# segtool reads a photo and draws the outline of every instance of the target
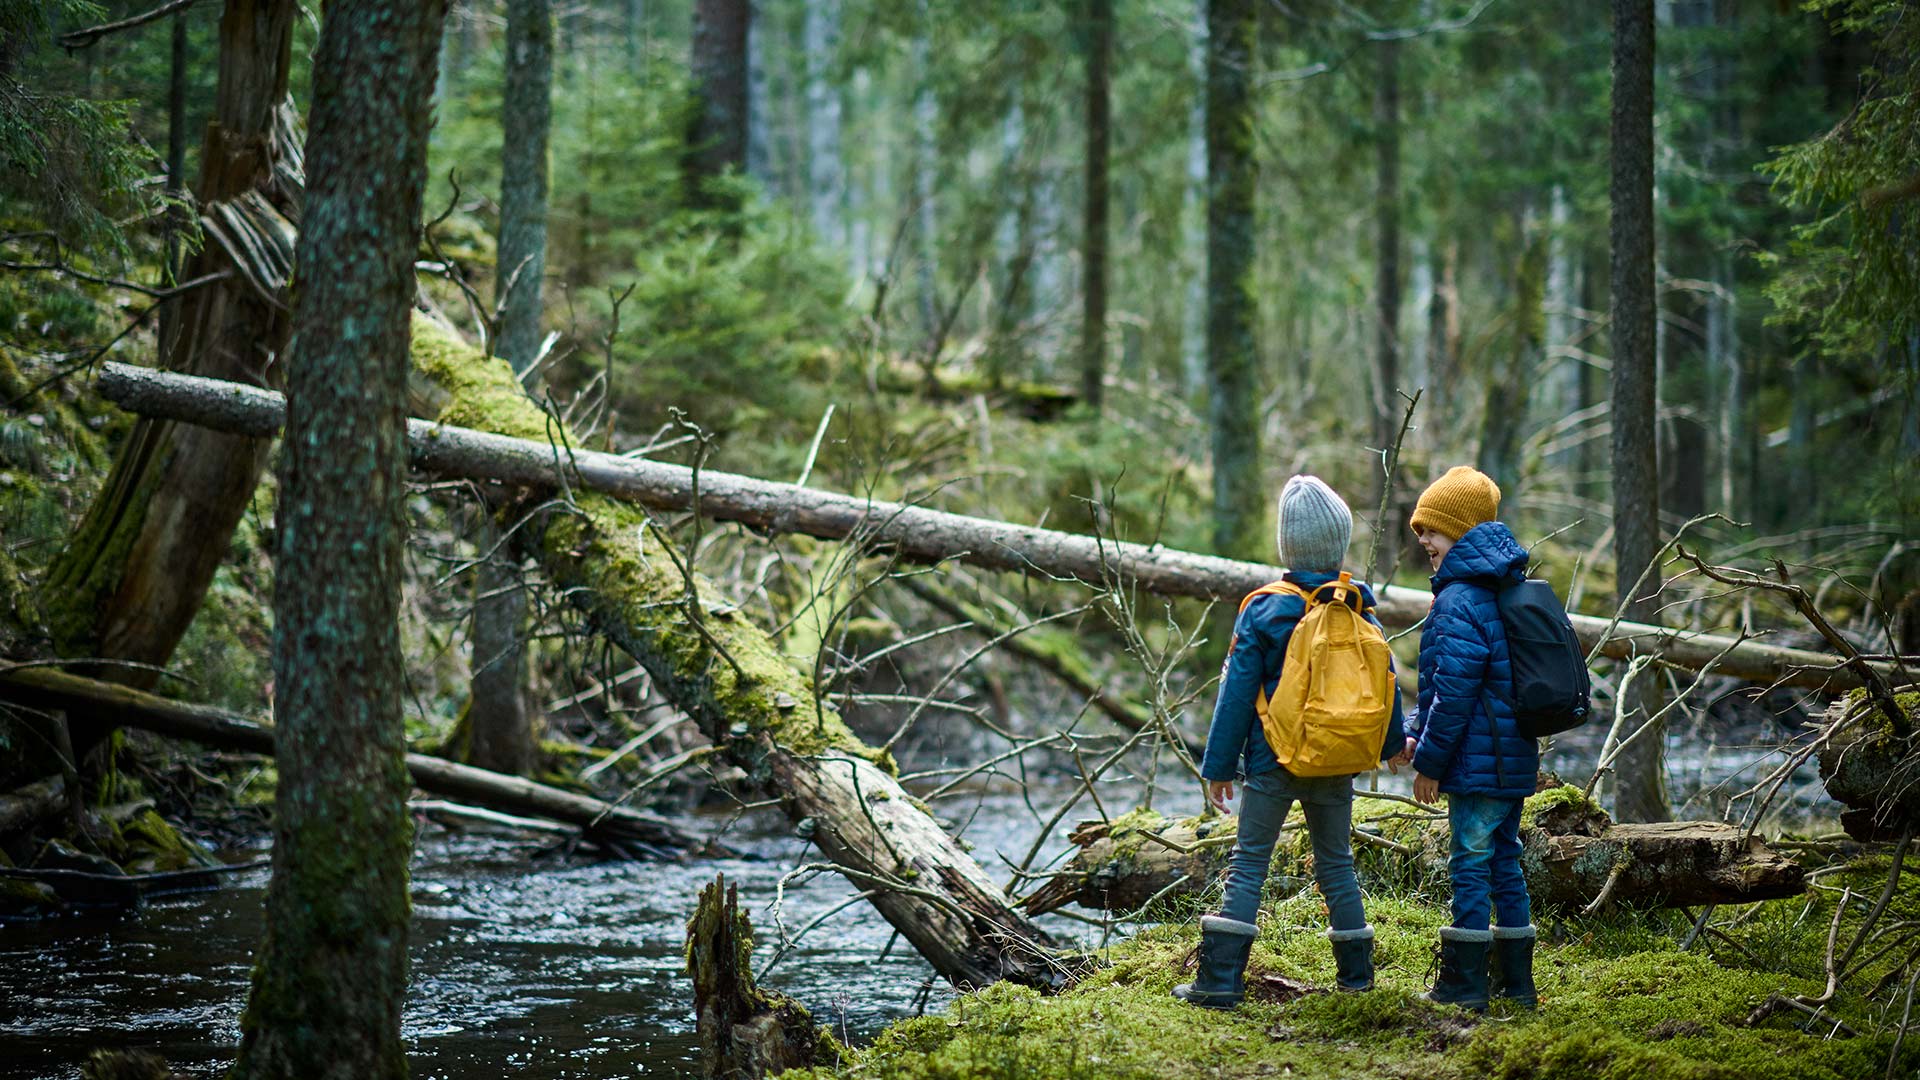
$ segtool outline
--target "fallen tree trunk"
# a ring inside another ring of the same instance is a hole
[[[697,483],[701,515],[774,533],[793,532],[828,539],[853,538],[917,561],[937,562],[954,559],[1000,571],[1035,572],[1102,585],[1122,582],[1161,595],[1235,601],[1282,573],[1275,567],[944,512],[913,504],[871,500],[703,469]],[[444,423],[410,420],[409,437],[414,466],[436,475],[494,481],[540,491],[570,486],[656,510],[691,509],[696,477],[688,467],[579,449],[551,434],[545,416],[530,403],[511,431],[489,432],[454,425],[462,415],[440,416]],[[1605,638],[1601,654],[1617,658],[1650,651],[1675,666],[1697,670],[1711,664],[1720,675],[1839,692],[1859,685],[1859,678],[1829,654],[1685,630],[1573,614],[1574,629],[1588,650]],[[131,411],[257,436],[277,430],[285,411],[282,396],[257,388],[111,363],[102,365],[100,393]],[[1424,592],[1382,585],[1378,613],[1384,624],[1406,628],[1424,619],[1432,597]]]
[[[93,724],[103,730],[127,725],[220,748],[270,755],[274,753],[273,729],[216,708],[182,703],[134,689],[46,669],[23,669],[0,673],[0,700],[38,709],[63,709],[75,720]],[[513,813],[546,817],[582,828],[586,836],[658,856],[698,848],[702,841],[662,818],[530,781],[411,752],[405,762],[415,784],[423,790]]]
[[[1805,890],[1803,866],[1732,824],[1716,823],[1613,824],[1592,804],[1577,804],[1562,792],[1529,806],[1530,824],[1522,830],[1522,866],[1535,904],[1573,910],[1602,907],[1610,899],[1663,907],[1749,902],[1793,896]],[[1103,822],[1082,822],[1070,837],[1081,847],[1058,874],[1022,902],[1035,915],[1074,903],[1098,910],[1133,912],[1149,901],[1204,892],[1226,868],[1238,819],[1228,815],[1171,820],[1148,810]],[[1444,833],[1400,820],[1382,836],[1366,831],[1356,844],[1381,847],[1390,857],[1432,860],[1436,869],[1445,866]]]

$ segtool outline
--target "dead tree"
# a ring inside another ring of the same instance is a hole
[[[737,888],[719,875],[703,889],[687,930],[687,971],[693,983],[697,1030],[700,1038],[702,1075],[725,1080],[752,1080],[835,1057],[832,1035],[815,1026],[806,1008],[785,995],[757,988],[750,963],[753,940],[751,923],[746,913],[738,911]]]
[[[180,298],[159,358],[168,369],[265,386],[282,386],[291,323],[286,289],[292,275],[296,227],[304,189],[302,138],[288,97],[292,29],[301,9],[291,0],[229,0],[221,18],[218,87],[213,118],[207,128],[195,196],[205,243],[180,274],[183,280],[215,279]],[[50,567],[40,594],[58,650],[64,655],[164,665],[194,617],[263,470],[268,440],[143,417],[123,444],[111,472],[73,537]],[[148,688],[157,676],[152,667],[101,665],[102,677]]]

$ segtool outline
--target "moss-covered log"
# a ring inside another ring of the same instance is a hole
[[[700,1039],[703,1076],[755,1080],[783,1070],[836,1061],[832,1036],[814,1024],[806,1009],[785,995],[757,988],[751,968],[752,928],[747,914],[738,910],[737,887],[726,882],[723,875],[703,889],[687,929],[686,964],[693,985],[697,1029]]]
[[[1045,529],[828,492],[705,469],[697,484],[702,515],[774,533],[799,533],[831,540],[854,536],[911,560],[935,563],[954,559],[990,569],[1107,583],[1116,577],[1153,594],[1235,601],[1283,573],[1277,567]],[[654,510],[686,511],[694,505],[694,476],[688,467],[578,449],[514,388],[459,375],[459,363],[439,363],[440,376],[457,382],[462,403],[448,404],[448,389],[422,379],[415,411],[442,422],[413,421],[409,435],[415,466],[436,474],[494,481],[519,489],[550,490],[564,483],[573,490],[605,493],[622,502]],[[1833,655],[1710,634],[1572,614],[1575,631],[1587,648],[1606,638],[1601,654],[1612,657],[1651,652],[1675,666],[1775,684],[1835,690],[1857,687],[1860,678]],[[282,406],[279,396],[255,389],[108,363],[102,366],[100,392],[130,410],[247,432],[271,432],[279,425]],[[1388,626],[1410,626],[1425,618],[1432,597],[1424,591],[1381,586],[1379,616]],[[443,330],[422,321],[415,340],[429,353],[442,346],[466,354]]]
[[[63,777],[55,775],[0,795],[0,837],[34,826],[57,815],[67,806],[67,788]]]
[[[1673,907],[1710,903],[1741,903],[1796,895],[1804,890],[1804,868],[1736,826],[1719,823],[1614,824],[1575,788],[1560,787],[1535,796],[1528,803],[1522,834],[1522,863],[1534,902],[1562,909],[1583,910],[1603,894],[1639,905]],[[1058,874],[1023,903],[1035,915],[1075,902],[1099,910],[1132,911],[1153,898],[1203,893],[1226,868],[1237,820],[1231,816],[1171,820],[1151,811],[1138,811],[1108,822],[1083,822],[1070,837],[1081,848]],[[1397,818],[1375,845],[1398,858],[1438,860],[1445,844],[1419,823]]]
[[[439,424],[415,421],[409,429],[414,465],[434,474],[474,476],[477,461],[493,463],[476,474],[501,482],[481,487],[501,522],[598,632],[642,662],[665,697],[689,716],[756,781],[777,794],[787,815],[854,881],[877,890],[873,903],[943,976],[960,985],[980,986],[1005,978],[1050,985],[1058,978],[1047,935],[1012,907],[985,871],[897,784],[891,759],[862,743],[767,635],[682,561],[682,556],[642,508],[587,489],[584,473],[626,460],[573,450],[570,435],[526,396],[508,365],[464,344],[445,328],[422,317],[415,320],[410,404]],[[257,434],[273,431],[285,406],[278,394],[116,367],[114,384],[146,391],[191,384],[214,411],[176,417],[228,423]]]

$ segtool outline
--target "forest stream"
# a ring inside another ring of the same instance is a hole
[[[454,831],[420,823],[413,868],[412,982],[402,1026],[416,1079],[449,1080],[510,1075],[537,1080],[591,1080],[638,1075],[698,1077],[698,1046],[682,956],[685,923],[699,890],[719,872],[738,885],[757,929],[756,965],[764,965],[776,935],[768,911],[781,875],[801,862],[806,849],[775,812],[742,817],[724,838],[742,857],[667,863],[594,861],[553,851],[549,841]],[[260,940],[267,871],[263,866],[219,891],[157,898],[132,913],[28,922],[0,928],[0,1080],[72,1080],[91,1049],[106,1047],[156,1049],[175,1068],[195,1077],[220,1075],[232,1058],[254,950]],[[887,948],[891,929],[870,905],[852,904],[810,932],[774,970],[767,983],[798,998],[838,1035],[863,1043],[896,1018],[946,1005],[955,994],[904,941]],[[1669,739],[1676,812],[1701,817],[1706,792],[1749,777],[1769,733],[1749,721],[1702,740]],[[1005,871],[994,851],[1018,863],[1041,825],[1018,792],[1005,791],[943,803],[986,866]],[[852,896],[851,887],[829,875],[787,892],[784,920],[792,931]],[[1811,766],[1783,794],[1784,825],[1802,824],[1821,797]],[[1585,777],[1599,734],[1583,732],[1546,761],[1570,777]],[[1060,777],[1032,785],[1030,803],[1048,814],[1073,788]],[[1107,806],[1134,805],[1137,784],[1125,780],[1101,786]],[[1086,925],[1049,915],[1047,930],[1092,946]],[[723,813],[680,822],[703,836],[726,823]],[[1162,794],[1160,806],[1189,813],[1197,800]],[[1405,790],[1404,778],[1380,774],[1383,789]],[[1097,816],[1085,803],[1067,821]]]

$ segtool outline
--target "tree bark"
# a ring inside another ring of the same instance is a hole
[[[1207,211],[1207,366],[1213,478],[1214,548],[1222,557],[1255,558],[1265,547],[1261,540],[1263,507],[1253,286],[1255,181],[1252,88],[1256,11],[1252,0],[1208,0],[1206,73]]]
[[[300,10],[292,0],[230,0],[221,19],[216,114],[206,130],[196,194],[206,241],[180,273],[185,280],[224,274],[225,278],[177,299],[159,350],[164,368],[263,386],[281,386],[290,324],[285,305],[302,189],[300,140],[287,98],[292,28]],[[143,419],[126,439],[106,481],[66,548],[53,561],[39,595],[59,654],[163,666],[190,624],[228,547],[227,541],[257,487],[268,441]],[[106,679],[150,687],[158,673],[147,668],[104,664],[93,667]]]
[[[1476,467],[1510,490],[1517,490],[1523,478],[1520,456],[1520,438],[1530,405],[1531,389],[1544,350],[1545,322],[1543,307],[1548,266],[1545,239],[1530,213],[1523,213],[1517,229],[1522,248],[1514,270],[1511,338],[1504,363],[1498,364],[1486,384],[1481,437]]]
[[[510,0],[507,7],[505,85],[502,103],[502,177],[496,265],[495,302],[500,313],[495,352],[505,358],[523,378],[529,378],[541,342],[541,314],[546,255],[553,40],[553,22],[550,0]]]
[[[838,56],[841,14],[840,0],[806,0],[803,24],[808,175],[810,183],[809,203],[815,233],[824,243],[837,247],[846,244],[846,198],[845,169],[842,156],[842,106],[839,87],[830,77],[830,70]]]
[[[1374,408],[1373,447],[1385,452],[1391,448],[1397,436],[1402,413],[1398,396],[1400,357],[1401,260],[1399,171],[1400,165],[1399,44],[1389,41],[1377,44],[1380,71],[1375,90],[1376,189],[1375,196],[1376,256],[1376,337],[1373,391]],[[1372,502],[1378,505],[1387,481],[1384,470],[1375,470]],[[1397,527],[1392,529],[1395,538],[1403,534]],[[1392,528],[1397,521],[1382,522]]]
[[[1111,84],[1110,71],[1115,20],[1112,0],[1084,0],[1083,35],[1086,70],[1086,141],[1082,271],[1081,370],[1082,398],[1097,416],[1102,407],[1105,376],[1108,268],[1107,263],[1108,237]]]
[[[431,102],[445,7],[444,0],[335,0],[327,7],[315,56],[305,223],[299,238],[300,279],[276,522],[273,662],[279,783],[275,798],[273,872],[267,895],[267,926],[245,1012],[235,1076],[243,1078],[395,1078],[408,1075],[399,1017],[406,989],[411,823],[404,806],[409,787],[399,697],[404,678],[397,623],[405,521],[405,385]]]
[[[1617,598],[1628,618],[1648,623],[1656,618],[1660,571],[1653,565],[1662,547],[1659,519],[1659,471],[1657,467],[1653,185],[1653,0],[1613,0],[1611,195],[1612,474]],[[1664,731],[1653,729],[1632,744],[1617,761],[1615,815],[1622,821],[1665,821],[1671,816],[1665,784]],[[1656,709],[1655,677],[1636,678],[1631,695],[1614,706],[1628,713],[1625,731],[1635,731]],[[1647,579],[1635,589],[1643,571]]]
[[[1281,575],[1282,568],[930,510],[918,505],[871,500],[702,469],[699,486],[701,512],[712,519],[738,522],[763,531],[841,540],[859,534],[878,549],[895,551],[907,560],[931,563],[954,559],[990,569],[1071,578],[1101,587],[1119,583],[1160,595],[1235,601]],[[543,491],[566,484],[652,509],[685,511],[692,506],[692,473],[684,466],[565,448],[545,441],[545,427],[532,418],[515,428],[531,438],[516,438],[419,420],[409,422],[413,466],[436,475],[492,480]],[[1729,677],[1837,692],[1860,686],[1860,679],[1830,654],[1735,640],[1731,637],[1623,621],[1609,631],[1610,619],[1570,614],[1576,634],[1589,650],[1606,638],[1601,654],[1616,659],[1649,649],[1676,666],[1698,669],[1719,658],[1713,670]],[[99,392],[128,410],[243,432],[270,433],[278,428],[285,403],[271,392],[108,362],[102,365]],[[1404,628],[1423,620],[1432,602],[1427,592],[1383,585],[1377,590],[1379,618],[1388,626]],[[427,325],[422,332],[444,342],[445,331]]]
[[[514,560],[496,550],[481,561],[476,573],[470,649],[471,676],[467,728],[469,736],[466,761],[481,768],[511,775],[523,775],[531,770],[535,756],[534,736],[526,705],[525,646],[521,636],[526,594]],[[490,549],[502,541],[489,519],[480,531],[481,543]]]
[[[0,700],[43,710],[65,709],[72,719],[100,731],[125,725],[222,749],[270,755],[276,752],[275,729],[212,707],[178,702],[146,692],[45,669],[25,669],[0,674]],[[701,847],[701,840],[662,818],[572,792],[423,754],[409,753],[403,759],[413,783],[420,790],[514,814],[545,817],[581,828],[589,839],[614,843],[642,854],[672,854]]]
[[[689,201],[696,205],[717,206],[707,182],[728,172],[744,173],[746,166],[749,85],[747,57],[752,8],[750,0],[694,0],[691,65],[694,100],[688,132],[685,174]]]

